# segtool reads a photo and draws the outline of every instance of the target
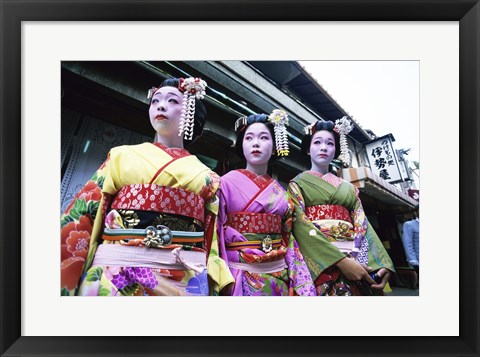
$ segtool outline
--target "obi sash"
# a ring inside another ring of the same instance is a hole
[[[179,188],[167,187],[154,184],[133,184],[125,186],[118,192],[111,205],[111,209],[135,210],[150,211],[180,215],[185,216],[204,222],[204,199],[200,196],[194,193]]]
[[[352,223],[349,211],[344,207],[340,205],[313,205],[315,206],[306,207],[306,214],[309,220],[313,221],[326,219],[341,220],[346,221]]]
[[[267,233],[281,233],[281,225],[282,219],[280,215],[265,213],[239,212],[236,213],[228,214],[226,224],[241,233],[253,233],[258,234]]]
[[[200,272],[206,269],[206,253],[197,251],[187,251],[177,248],[173,250],[151,249],[146,249],[141,247],[107,244],[103,244],[98,247],[92,266],[116,266],[143,267],[165,269],[173,269],[182,270],[189,269]]]
[[[229,250],[258,249],[263,251],[267,253],[273,250],[273,248],[279,248],[282,244],[281,234],[273,235],[260,235],[246,236],[246,238],[253,238],[252,240],[232,242],[233,243],[226,244],[226,249]]]
[[[229,262],[229,267],[234,269],[251,272],[252,273],[259,273],[264,274],[277,272],[287,268],[287,265],[285,259],[281,259],[276,261],[259,263],[247,263],[233,262]]]
[[[117,229],[105,228],[102,237],[105,240],[113,241],[118,240],[128,240],[133,239],[137,240],[141,239],[146,246],[159,247],[167,246],[171,244],[191,244],[201,242],[204,240],[204,232],[173,231],[164,226],[153,227],[152,225],[144,229]],[[163,233],[161,229],[165,230]]]
[[[239,241],[226,244],[226,249],[229,250],[256,249],[263,250],[266,254],[275,248],[279,248],[282,244],[281,233],[281,215],[264,213],[242,212],[227,214],[227,225],[245,235],[248,241]]]
[[[354,249],[354,231],[353,226],[349,212],[346,208],[340,205],[314,205],[306,208],[306,214],[309,220],[312,221],[327,238],[334,245],[341,251],[345,253],[351,253]]]

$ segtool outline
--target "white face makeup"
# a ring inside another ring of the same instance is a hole
[[[246,130],[242,145],[244,155],[247,162],[247,169],[251,170],[251,167],[257,166],[265,166],[265,173],[269,160],[272,155],[273,145],[273,139],[269,130],[265,124],[261,123],[252,123]]]
[[[149,114],[151,125],[160,137],[171,137],[174,135],[178,135],[178,131],[180,118],[182,107],[183,93],[174,87],[162,87],[155,92],[152,98],[149,110]]]
[[[310,146],[310,150],[309,154],[311,159],[312,165],[312,169],[317,169],[316,171],[327,173],[330,162],[334,159],[335,153],[336,153],[334,136],[330,131],[322,130],[317,132],[313,135],[312,140]]]

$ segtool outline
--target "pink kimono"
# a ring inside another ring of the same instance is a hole
[[[313,283],[310,274],[292,234],[291,235],[293,204],[287,197],[286,193],[279,183],[267,175],[259,176],[248,170],[242,169],[231,171],[222,177],[219,191],[220,205],[218,220],[218,233],[220,257],[226,261],[235,280],[233,287],[226,293],[230,295],[249,296],[316,295]]]

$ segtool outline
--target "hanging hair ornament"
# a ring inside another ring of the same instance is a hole
[[[308,125],[304,127],[304,134],[312,136],[315,132],[315,128],[316,122],[313,123]]]
[[[354,127],[350,120],[345,116],[335,121],[334,131],[340,135],[340,153],[339,158],[344,162],[347,167],[350,165],[350,157],[348,153],[348,147],[346,135],[352,131]]]
[[[245,116],[236,120],[235,125],[235,132],[239,132],[237,131],[242,130],[247,124],[248,120],[249,119]]]
[[[203,80],[196,77],[189,77],[188,79],[180,78],[178,88],[183,94],[182,109],[179,127],[179,137],[183,132],[185,140],[192,140],[193,136],[193,132],[195,108],[195,99],[203,99],[205,96],[205,90],[208,84]]]
[[[288,115],[285,111],[278,109],[274,109],[268,118],[268,121],[273,124],[274,128],[274,132],[277,152],[278,156],[288,156],[289,153],[288,140],[286,125],[288,125]]]

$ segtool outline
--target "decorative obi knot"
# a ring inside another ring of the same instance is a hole
[[[306,207],[306,214],[309,220],[313,221],[320,220],[340,220],[352,223],[349,211],[344,207],[340,205],[313,205],[315,206]]]
[[[150,226],[144,229],[115,229],[105,228],[102,237],[104,240],[111,241],[117,241],[122,240],[126,241],[133,240],[137,241],[139,245],[143,245],[148,248],[152,247],[156,248],[161,247],[167,247],[173,244],[182,244],[191,245],[195,243],[203,242],[204,238],[204,232],[195,232],[173,231],[167,227],[162,225],[155,226]]]
[[[275,249],[278,249],[282,244],[281,234],[262,235],[260,234],[249,234],[245,237],[248,240],[244,241],[238,241],[226,244],[226,249],[231,251],[235,250],[254,249],[261,250],[265,253],[268,253]]]
[[[324,220],[322,221],[313,221],[316,225],[320,227],[320,231],[328,237],[330,241],[354,241],[354,231],[352,226],[348,223],[343,221],[331,220]]]
[[[152,211],[162,213],[176,214],[193,218],[204,223],[204,201],[202,197],[192,192],[177,188],[161,186],[154,184],[134,184],[125,186],[120,190],[111,204],[111,208],[118,210],[131,210]]]
[[[237,213],[228,214],[226,224],[241,233],[267,234],[274,233],[281,233],[282,220],[280,215],[264,213],[239,212]]]

